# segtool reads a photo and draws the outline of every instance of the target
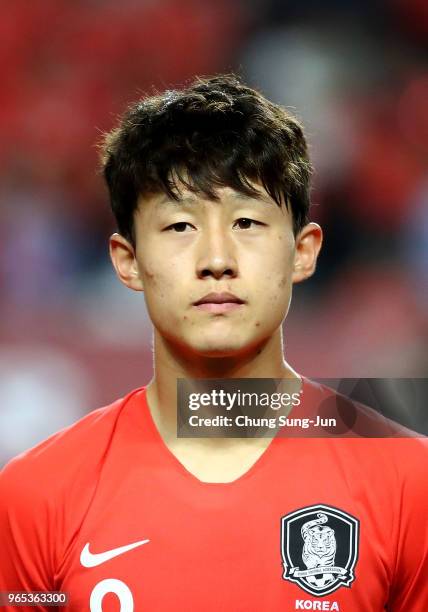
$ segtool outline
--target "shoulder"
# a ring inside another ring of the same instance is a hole
[[[20,495],[24,492],[23,484],[30,489],[36,487],[40,489],[41,482],[51,490],[81,470],[90,470],[92,464],[96,464],[103,455],[114,432],[118,420],[124,408],[134,394],[138,393],[142,389],[137,389],[132,391],[124,397],[118,399],[112,403],[92,411],[71,425],[57,432],[28,450],[18,455],[8,462],[0,472],[0,497],[9,489],[19,489]]]
[[[30,563],[33,569],[37,566],[40,576],[45,576],[41,583],[45,588],[72,541],[76,530],[86,515],[95,494],[111,446],[116,438],[115,433],[120,426],[121,416],[130,413],[125,409],[128,405],[132,408],[130,400],[141,389],[137,389],[107,406],[94,410],[72,425],[63,429],[10,461],[0,473],[0,549],[8,551],[9,567],[19,567],[24,563]]]
[[[428,500],[428,480],[426,476],[428,465],[428,438],[389,419],[375,410],[348,397],[325,385],[304,379],[304,395],[311,406],[310,411],[323,417],[332,417],[337,420],[337,427],[325,428],[320,434],[317,430],[317,436],[325,449],[332,447],[340,459],[355,476],[364,476],[371,485],[379,490],[389,490],[395,499],[405,492],[407,499],[421,499],[424,495]]]
[[[332,437],[372,439],[378,438],[391,439],[409,438],[423,440],[424,436],[389,418],[382,411],[382,406],[387,413],[385,403],[376,410],[324,384],[304,378],[303,385],[304,396],[311,407],[311,411],[315,412],[322,418],[332,417],[338,425],[325,432],[325,438],[330,433]],[[424,443],[414,446],[424,448]],[[369,390],[366,397],[370,397]]]

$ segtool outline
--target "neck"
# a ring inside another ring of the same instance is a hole
[[[242,378],[287,378],[300,379],[299,375],[284,361],[282,329],[280,327],[275,334],[265,341],[263,345],[257,346],[238,356],[226,357],[207,357],[196,355],[192,357],[175,346],[173,346],[155,330],[154,337],[154,375],[147,387],[147,398],[153,418],[163,438],[167,441],[176,440],[177,410],[177,379]]]

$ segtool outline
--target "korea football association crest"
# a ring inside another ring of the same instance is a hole
[[[349,587],[355,578],[354,570],[358,557],[359,531],[359,520],[344,511],[322,504],[302,508],[281,518],[281,547],[283,566],[283,579],[293,582],[312,595],[321,596],[329,594],[343,586]]]

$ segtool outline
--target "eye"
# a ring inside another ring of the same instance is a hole
[[[174,230],[176,234],[177,233],[184,233],[187,225],[190,227],[193,227],[187,222],[178,222],[176,223],[169,225],[171,226],[166,227],[164,231],[169,231]]]
[[[265,225],[263,223],[247,218],[239,218],[235,223],[235,224],[239,223],[240,229],[249,229],[251,226],[251,224],[261,225]]]

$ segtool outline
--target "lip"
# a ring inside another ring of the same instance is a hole
[[[235,295],[227,292],[223,292],[219,293],[211,292],[199,300],[194,303],[194,306],[200,310],[215,313],[220,313],[232,311],[240,308],[245,302]]]
[[[204,304],[215,304],[234,303],[239,305],[245,302],[233,294],[228,292],[211,292],[200,299],[193,304],[197,306]]]
[[[225,302],[221,303],[203,303],[195,306],[197,309],[202,310],[209,312],[216,313],[221,313],[235,310],[241,308],[243,304],[234,302]]]

